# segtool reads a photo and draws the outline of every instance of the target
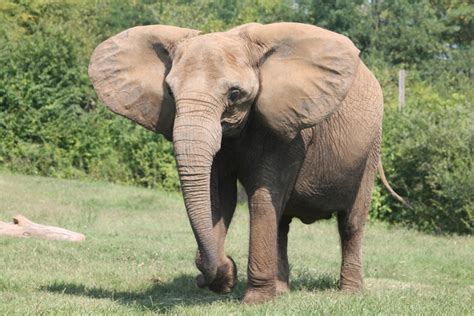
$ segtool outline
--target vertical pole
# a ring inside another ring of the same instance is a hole
[[[406,70],[402,69],[400,70],[399,71],[399,104],[398,111],[399,109],[400,113],[405,105],[405,71]]]

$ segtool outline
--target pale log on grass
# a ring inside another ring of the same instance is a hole
[[[81,241],[85,240],[85,236],[82,234],[57,227],[38,224],[33,222],[29,220],[25,217],[21,215],[16,215],[13,219],[13,223],[8,223],[0,221],[0,235],[3,235],[17,237],[26,237],[24,238],[34,237],[52,240]]]

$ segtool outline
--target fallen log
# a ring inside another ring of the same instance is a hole
[[[38,224],[31,221],[25,217],[21,215],[16,215],[13,219],[13,223],[8,223],[0,221],[0,235],[4,235],[8,236],[28,238],[33,237],[41,238],[51,240],[59,240],[74,241],[76,242],[85,240],[85,236],[82,234],[57,227]]]

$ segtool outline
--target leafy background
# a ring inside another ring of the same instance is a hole
[[[109,112],[100,104],[87,76],[88,60],[95,46],[108,37],[128,27],[150,24],[167,24],[198,29],[207,32],[220,31],[246,22],[294,21],[315,24],[349,36],[361,50],[362,59],[374,71],[384,90],[385,106],[383,160],[387,175],[394,189],[413,203],[414,209],[403,208],[377,183],[373,196],[371,219],[400,224],[434,233],[472,234],[474,229],[474,175],[473,171],[474,117],[472,82],[474,56],[472,47],[474,7],[468,0],[401,0],[279,1],[275,0],[167,1],[136,0],[132,1],[110,0],[105,1],[3,0],[0,4],[0,168],[21,173],[66,178],[103,180],[175,191],[180,189],[171,144],[162,138]],[[407,69],[406,107],[398,112],[398,69]]]

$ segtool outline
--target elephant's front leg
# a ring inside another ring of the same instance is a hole
[[[236,176],[224,165],[225,160],[218,156],[213,166],[211,178],[211,205],[213,221],[213,232],[216,237],[218,245],[218,255],[220,263],[215,280],[211,284],[207,285],[209,289],[217,293],[225,294],[230,292],[235,286],[237,282],[237,271],[235,263],[231,257],[225,254],[225,241],[229,226],[235,210],[237,197]],[[200,274],[197,278],[197,285],[200,287],[206,287],[204,277]],[[196,264],[198,268],[201,263],[199,249],[196,255]]]
[[[248,265],[248,283],[246,292],[243,299],[243,303],[259,303],[270,299],[276,295],[276,280],[278,260],[277,253],[277,228],[279,209],[276,209],[272,201],[271,193],[268,188],[262,187],[254,191],[249,197],[250,219],[250,243]]]

